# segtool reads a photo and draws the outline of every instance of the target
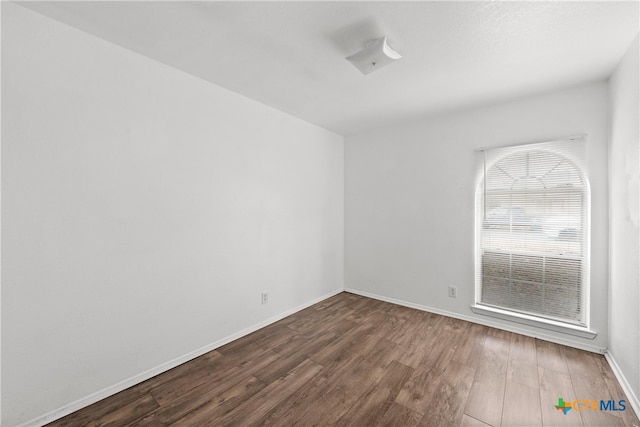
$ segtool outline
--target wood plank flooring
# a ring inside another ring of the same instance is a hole
[[[617,426],[640,427],[640,424],[603,356],[491,328],[346,293],[341,293],[238,340],[54,422],[49,426],[329,426]],[[627,401],[627,411],[570,411],[565,415],[554,407],[561,396],[567,402],[582,399]]]

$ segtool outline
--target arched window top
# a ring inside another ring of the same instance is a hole
[[[547,190],[561,188],[584,188],[585,180],[583,172],[572,160],[565,156],[551,151],[543,150],[535,150],[533,151],[523,151],[510,154],[502,158],[488,169],[486,179],[487,191]]]

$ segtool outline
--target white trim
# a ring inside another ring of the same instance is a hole
[[[63,417],[128,388],[169,370],[235,340],[258,330],[317,303],[343,292],[343,289],[338,289],[329,293],[253,325],[238,332],[221,339],[167,362],[105,388],[24,423],[18,427],[35,426],[42,426]]]
[[[640,418],[640,400],[633,390],[620,368],[615,360],[614,356],[607,350],[604,354],[605,358],[609,364],[617,380],[624,392],[626,396],[629,400],[629,402],[637,417]]]
[[[504,323],[492,321],[488,319],[481,319],[476,317],[463,315],[445,310],[387,297],[350,288],[345,288],[344,291],[367,297],[432,313],[454,318],[499,329],[551,342],[600,354],[604,354],[607,349],[591,345],[585,344],[571,340],[558,337],[546,334],[542,331],[533,331],[528,329],[520,328],[515,325],[505,325]]]
[[[538,144],[545,144],[553,142],[564,141],[580,141],[585,139],[590,135],[587,133],[580,133],[576,134],[563,137],[559,137],[554,139],[546,140],[540,140],[528,142],[504,145],[487,148],[483,147],[478,148],[476,151],[481,152],[485,152],[488,150],[500,149],[509,148],[514,148],[531,145]]]
[[[593,339],[597,336],[597,332],[587,328],[555,321],[549,319],[545,319],[520,313],[483,305],[477,304],[471,306],[471,309],[474,313],[493,317],[505,320],[545,329],[589,339]]]

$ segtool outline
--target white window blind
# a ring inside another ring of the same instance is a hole
[[[478,224],[476,271],[476,304],[488,306],[557,321],[586,326],[588,319],[587,313],[589,265],[589,185],[586,177],[584,137],[482,151],[482,176],[477,192],[476,212]]]

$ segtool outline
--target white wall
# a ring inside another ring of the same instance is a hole
[[[610,353],[637,399],[640,395],[640,253],[639,202],[640,190],[639,175],[640,157],[639,147],[640,143],[639,44],[637,36],[610,81],[611,112],[610,165],[609,185],[610,197],[610,338],[609,346]],[[636,407],[636,411],[640,411],[640,407]]]
[[[343,137],[327,131],[9,3],[3,3],[2,19],[2,198],[2,426],[27,421],[209,345],[343,288]],[[269,304],[260,305],[260,292],[270,292]]]
[[[600,351],[607,347],[608,205],[607,167],[608,105],[607,83],[602,82],[488,107],[427,118],[422,121],[347,137],[345,141],[345,287],[362,293],[392,299],[475,321],[505,326],[518,331]],[[587,150],[592,197],[592,215],[591,328],[599,333],[594,341],[503,321],[472,313],[469,309],[474,300],[474,194],[476,186],[476,149],[547,140],[584,132],[588,133]],[[457,286],[458,299],[448,298],[448,285]]]

